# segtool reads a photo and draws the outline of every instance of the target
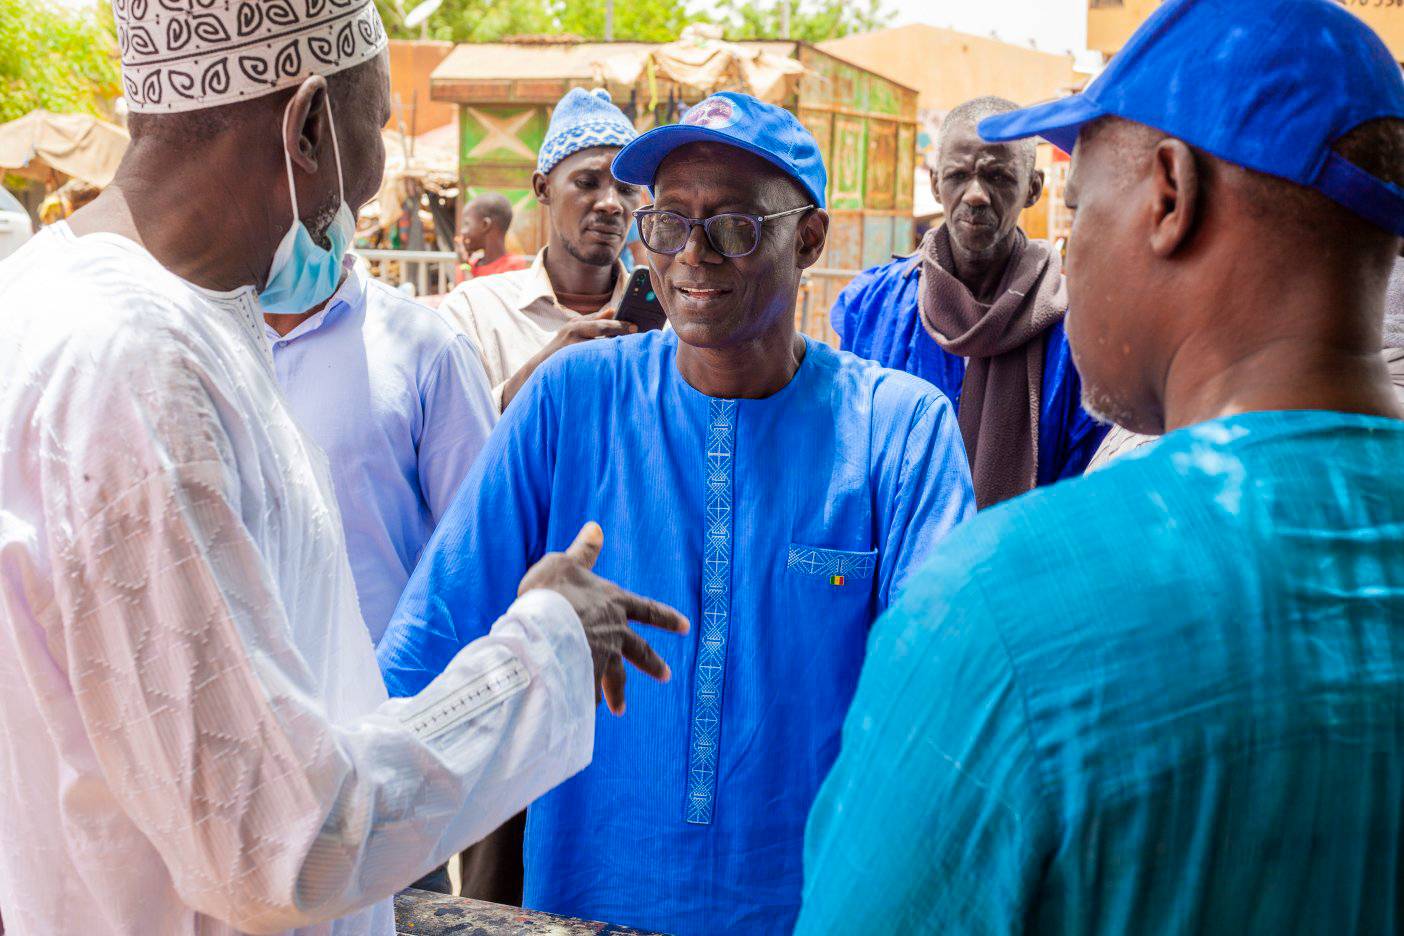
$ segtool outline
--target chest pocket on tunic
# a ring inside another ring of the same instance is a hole
[[[841,550],[790,543],[786,559],[787,572],[801,577],[801,581],[816,588],[835,589],[835,597],[844,592],[855,593],[860,596],[867,596],[871,592],[877,565],[878,550],[861,551]]]

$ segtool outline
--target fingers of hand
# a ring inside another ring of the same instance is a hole
[[[598,523],[591,521],[583,525],[571,546],[567,548],[566,555],[583,566],[587,570],[592,569],[601,551],[603,543],[603,534],[602,529]]]
[[[612,714],[619,717],[625,712],[625,693],[626,673],[622,658],[614,655],[606,666],[601,682],[605,700]]]
[[[661,682],[667,682],[671,676],[670,668],[641,636],[631,630],[622,639],[622,649],[623,657],[645,674]]]
[[[591,340],[597,338],[629,334],[637,331],[637,326],[632,323],[609,320],[586,321],[576,323],[571,333],[573,339],[577,341]]]
[[[630,620],[680,634],[687,634],[691,626],[685,616],[669,606],[623,590],[621,597],[623,609]]]

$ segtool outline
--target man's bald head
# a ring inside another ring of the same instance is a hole
[[[477,251],[488,251],[494,254],[505,249],[505,237],[512,224],[513,214],[511,204],[505,196],[495,192],[488,192],[475,197],[463,209],[455,242],[461,261],[468,263]]]
[[[944,150],[951,132],[957,129],[975,129],[983,118],[1019,110],[1018,105],[1007,99],[994,96],[983,96],[958,105],[945,115],[938,130],[937,139],[937,154]],[[1037,144],[1035,138],[1027,138],[1014,143],[1023,158],[1023,170],[1031,174],[1036,167]]]
[[[491,223],[499,231],[504,234],[510,229],[513,218],[513,212],[510,201],[500,193],[490,192],[479,195],[470,202],[465,211]]]

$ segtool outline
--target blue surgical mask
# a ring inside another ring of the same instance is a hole
[[[335,293],[343,273],[342,262],[354,234],[354,219],[344,197],[344,187],[335,127],[329,98],[327,104],[328,120],[332,135],[340,198],[338,210],[326,231],[330,249],[318,246],[300,218],[290,155],[286,147],[286,128],[291,104],[285,109],[283,138],[292,212],[292,223],[276,250],[267,282],[257,298],[264,311],[275,314],[297,314],[306,312],[323,303]]]

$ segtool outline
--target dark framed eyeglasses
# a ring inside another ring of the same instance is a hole
[[[640,239],[648,250],[659,254],[674,255],[685,249],[694,228],[701,226],[712,249],[726,258],[740,258],[752,254],[759,246],[762,228],[766,222],[812,210],[816,206],[810,205],[768,215],[755,215],[733,212],[722,213],[703,219],[689,218],[674,212],[649,208],[636,211],[634,215],[637,222]]]

